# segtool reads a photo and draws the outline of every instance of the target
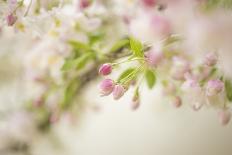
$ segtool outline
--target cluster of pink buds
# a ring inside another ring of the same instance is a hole
[[[114,100],[119,100],[124,94],[127,90],[128,86],[123,84],[119,82],[115,82],[114,80],[107,78],[102,81],[101,82],[99,86],[101,96],[107,96],[111,94],[112,94]],[[140,99],[138,89],[138,87],[135,92],[133,98],[132,96],[132,100],[130,104],[130,108],[133,110],[139,109],[138,108],[140,104]],[[103,76],[105,76],[109,75],[112,71],[112,65],[108,63],[104,63],[106,64],[101,65],[99,69],[99,74]],[[127,84],[133,85],[135,81],[136,80],[132,80]]]
[[[111,94],[111,93],[113,94],[113,98],[116,100],[120,99],[124,94],[126,90],[121,84],[115,84],[115,82],[113,80],[109,79],[104,79],[100,84],[99,86],[100,90],[101,97],[102,96],[107,96]]]
[[[113,94],[113,98],[116,100],[120,99],[124,94],[126,90],[121,84],[117,84],[111,79],[104,79],[100,84],[99,86],[100,90],[101,96],[107,96],[111,94],[111,93]],[[99,68],[99,74],[104,76],[109,75],[112,71],[112,65],[108,63],[104,64]]]
[[[205,105],[211,101],[211,99],[215,99],[216,102],[221,101],[221,98],[224,98],[224,94],[227,87],[223,80],[218,74],[216,66],[218,58],[216,53],[210,53],[205,56],[204,61],[200,65],[195,68],[191,67],[188,57],[185,55],[174,55],[168,59],[172,63],[166,63],[172,65],[168,69],[169,73],[171,74],[171,78],[163,81],[163,85],[165,89],[164,94],[170,98],[171,104],[173,107],[177,108],[182,107],[183,101],[188,101],[190,105],[194,111],[198,111]],[[122,79],[117,82],[111,79],[107,78],[103,80],[100,84],[100,92],[102,96],[106,96],[112,94],[114,100],[120,99],[131,85],[134,83],[135,79],[134,77],[129,77],[132,75],[141,70],[136,69],[131,72],[126,72],[129,76],[127,76],[122,81]],[[136,60],[140,60],[143,62],[142,69],[155,69],[165,66],[166,62],[164,53],[152,48],[150,50],[144,53],[143,57],[129,60],[127,61]],[[231,114],[226,105],[222,109],[218,114],[219,120],[222,125],[226,125],[230,120]],[[138,91],[139,87],[136,83],[137,88],[132,99],[130,106],[132,110],[136,110],[140,105],[140,96]],[[100,75],[105,76],[109,75],[112,71],[112,64],[108,63],[105,63],[100,67],[99,72]],[[151,83],[152,76],[150,77],[145,75]],[[180,93],[184,93],[184,96],[180,96]],[[113,64],[114,65],[118,63]]]

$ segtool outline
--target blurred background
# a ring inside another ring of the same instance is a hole
[[[93,78],[85,80],[85,70],[98,66],[97,62],[89,62],[82,71],[75,76],[76,72],[72,71],[67,74],[61,71],[62,66],[77,46],[66,42],[70,39],[81,42],[78,46],[86,45],[97,50],[99,57],[106,53],[115,41],[129,35],[135,36],[143,42],[150,44],[158,43],[169,28],[162,20],[158,22],[160,27],[154,30],[149,30],[147,18],[156,14],[160,15],[169,21],[173,32],[183,35],[187,41],[179,46],[175,45],[172,49],[178,49],[189,54],[194,63],[198,63],[207,50],[218,49],[220,61],[218,68],[222,70],[223,76],[231,78],[231,26],[232,21],[230,8],[232,1],[228,0],[223,3],[210,0],[209,12],[198,12],[195,7],[204,2],[199,0],[159,0],[155,1],[143,0],[98,0],[94,1],[76,0],[53,1],[39,0],[35,1],[25,0],[14,15],[17,15],[17,21],[10,26],[5,18],[11,5],[21,4],[22,0],[10,1],[0,0],[0,131],[0,155],[156,155],[232,155],[232,126],[231,122],[225,126],[220,125],[217,114],[218,108],[206,106],[198,111],[193,111],[189,100],[179,108],[175,108],[163,94],[161,80],[158,76],[156,87],[150,90],[143,82],[140,87],[141,99],[140,107],[135,111],[131,110],[131,100],[134,92],[130,88],[120,100],[115,100],[110,96],[100,97],[98,86],[102,78],[94,74]],[[77,81],[85,83],[83,87],[78,87],[77,93],[72,96],[72,101],[63,105],[63,99],[69,87],[77,83],[72,83],[73,77]],[[92,36],[100,38],[95,45],[91,43]],[[125,66],[116,68],[116,72],[122,71]],[[103,40],[100,35],[102,31],[106,34]],[[113,73],[111,77],[116,78],[119,74]],[[30,7],[28,14],[22,14]],[[218,8],[212,4],[217,4]]]

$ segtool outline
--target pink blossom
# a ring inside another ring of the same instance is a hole
[[[164,17],[159,16],[155,15],[157,16],[152,16],[150,20],[152,21],[150,21],[151,23],[151,27],[154,33],[160,36],[166,36],[170,34],[171,32],[171,26],[169,21]]]
[[[79,5],[80,8],[83,9],[84,9],[90,6],[91,3],[90,0],[80,0]]]
[[[125,92],[125,88],[121,85],[119,84],[115,86],[113,90],[113,98],[116,100],[120,99],[124,94]]]
[[[113,80],[109,79],[104,79],[100,84],[99,86],[100,90],[101,96],[106,96],[110,94],[111,94],[114,89],[115,85]]]
[[[193,110],[197,111],[200,110],[203,105],[205,101],[205,97],[203,91],[200,86],[197,80],[195,79],[187,79],[182,85],[182,89],[185,93],[184,99],[185,97],[185,102],[189,102],[189,103],[193,109]]]
[[[105,75],[109,75],[112,71],[112,66],[110,64],[106,63],[107,64],[103,64],[99,69],[99,74],[105,76]]]
[[[231,116],[231,114],[229,110],[225,109],[224,109],[218,112],[218,114],[219,120],[222,125],[227,125],[229,123]]]
[[[153,67],[156,67],[159,63],[160,65],[161,60],[162,62],[163,57],[164,57],[162,52],[153,50],[146,52],[145,55],[145,59],[148,64],[149,65]]]
[[[206,92],[207,96],[212,96],[217,94],[221,92],[224,88],[224,84],[221,80],[217,79],[213,80],[209,80],[206,87]]]
[[[144,6],[148,7],[152,7],[155,6],[156,2],[156,0],[141,0],[144,5]]]
[[[8,27],[9,26],[13,26],[17,20],[17,16],[15,16],[12,12],[11,14],[7,15],[6,19]]]
[[[183,58],[179,57],[174,57],[173,60],[173,65],[171,70],[171,74],[173,78],[173,79],[178,80],[184,80],[185,78],[186,72],[187,74],[190,70],[190,65],[188,61]]]
[[[213,66],[217,63],[218,59],[218,55],[217,57],[216,53],[212,52],[213,53],[209,53],[205,56],[204,63],[205,65],[209,66]]]

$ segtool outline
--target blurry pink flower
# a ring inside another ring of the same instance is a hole
[[[186,90],[200,88],[200,87],[198,83],[195,79],[187,79],[182,85],[182,89],[186,91]]]
[[[213,53],[209,53],[205,56],[204,63],[205,65],[209,66],[213,66],[217,63],[218,59],[218,57],[216,53],[212,52]]]
[[[173,65],[171,70],[171,74],[173,78],[173,79],[178,80],[184,80],[185,78],[185,74],[189,72],[190,70],[190,66],[189,62],[186,59],[178,57],[174,57],[173,60]]]
[[[159,51],[151,50],[145,53],[145,59],[148,64],[149,65],[153,67],[155,67],[162,61],[163,57],[163,53]]]
[[[103,64],[99,69],[99,74],[105,76],[105,75],[109,75],[112,71],[112,68],[111,64],[105,63],[107,64]]]
[[[173,83],[169,82],[168,84],[164,86],[163,90],[163,94],[166,95],[174,95],[172,94],[176,93],[177,90],[175,85]]]
[[[141,0],[144,5],[144,6],[149,7],[154,7],[156,3],[156,0]]]
[[[170,34],[171,32],[171,26],[169,21],[164,17],[159,16],[155,15],[156,16],[152,16],[150,20],[152,21],[150,21],[151,23],[151,28],[155,34],[159,35],[160,36],[166,36]]]
[[[115,86],[113,90],[113,98],[116,100],[120,99],[124,94],[125,93],[125,89],[121,84],[120,86],[119,84]]]
[[[197,80],[195,79],[187,79],[182,85],[181,89],[185,92],[185,96],[184,97],[186,102],[190,102],[189,103],[193,109],[193,110],[198,111],[202,107],[205,102],[205,97],[203,92]]]
[[[179,108],[182,104],[182,101],[180,97],[178,96],[176,96],[172,102],[172,104],[175,108]]]
[[[221,80],[217,79],[213,80],[209,80],[206,87],[206,92],[207,96],[211,96],[216,95],[221,92],[224,88],[224,84]]]
[[[8,27],[9,26],[13,26],[17,20],[17,16],[12,13],[8,15],[7,15],[6,19]]]
[[[79,5],[80,8],[83,9],[84,9],[90,6],[91,2],[90,0],[80,0]]]
[[[114,89],[115,85],[113,80],[109,79],[104,79],[100,84],[99,86],[100,90],[101,96],[106,96],[110,94],[111,94]]]
[[[231,118],[231,114],[229,110],[225,109],[224,109],[218,112],[218,114],[219,120],[222,125],[227,125],[229,122]]]

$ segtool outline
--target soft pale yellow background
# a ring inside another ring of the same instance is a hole
[[[55,132],[59,134],[65,146],[66,150],[62,151],[57,150],[56,154],[79,155],[232,155],[232,123],[225,127],[223,127],[219,124],[216,113],[213,109],[203,109],[198,112],[194,112],[186,105],[179,109],[175,109],[170,105],[159,100],[161,96],[158,89],[152,91],[148,91],[145,85],[143,88],[143,102],[140,108],[134,112],[130,111],[128,104],[129,103],[132,92],[128,92],[128,95],[126,96],[118,102],[113,101],[111,97],[102,98],[98,97],[96,88],[94,85],[86,89],[88,90],[85,94],[86,98],[91,99],[90,103],[95,103],[102,106],[102,111],[98,113],[87,112],[84,116],[83,120],[77,127],[70,130],[70,126],[61,122],[56,129]],[[48,142],[42,137],[35,146],[35,151],[38,155],[42,154],[47,155],[51,155],[48,150],[52,151]],[[49,148],[46,150],[43,148]]]

